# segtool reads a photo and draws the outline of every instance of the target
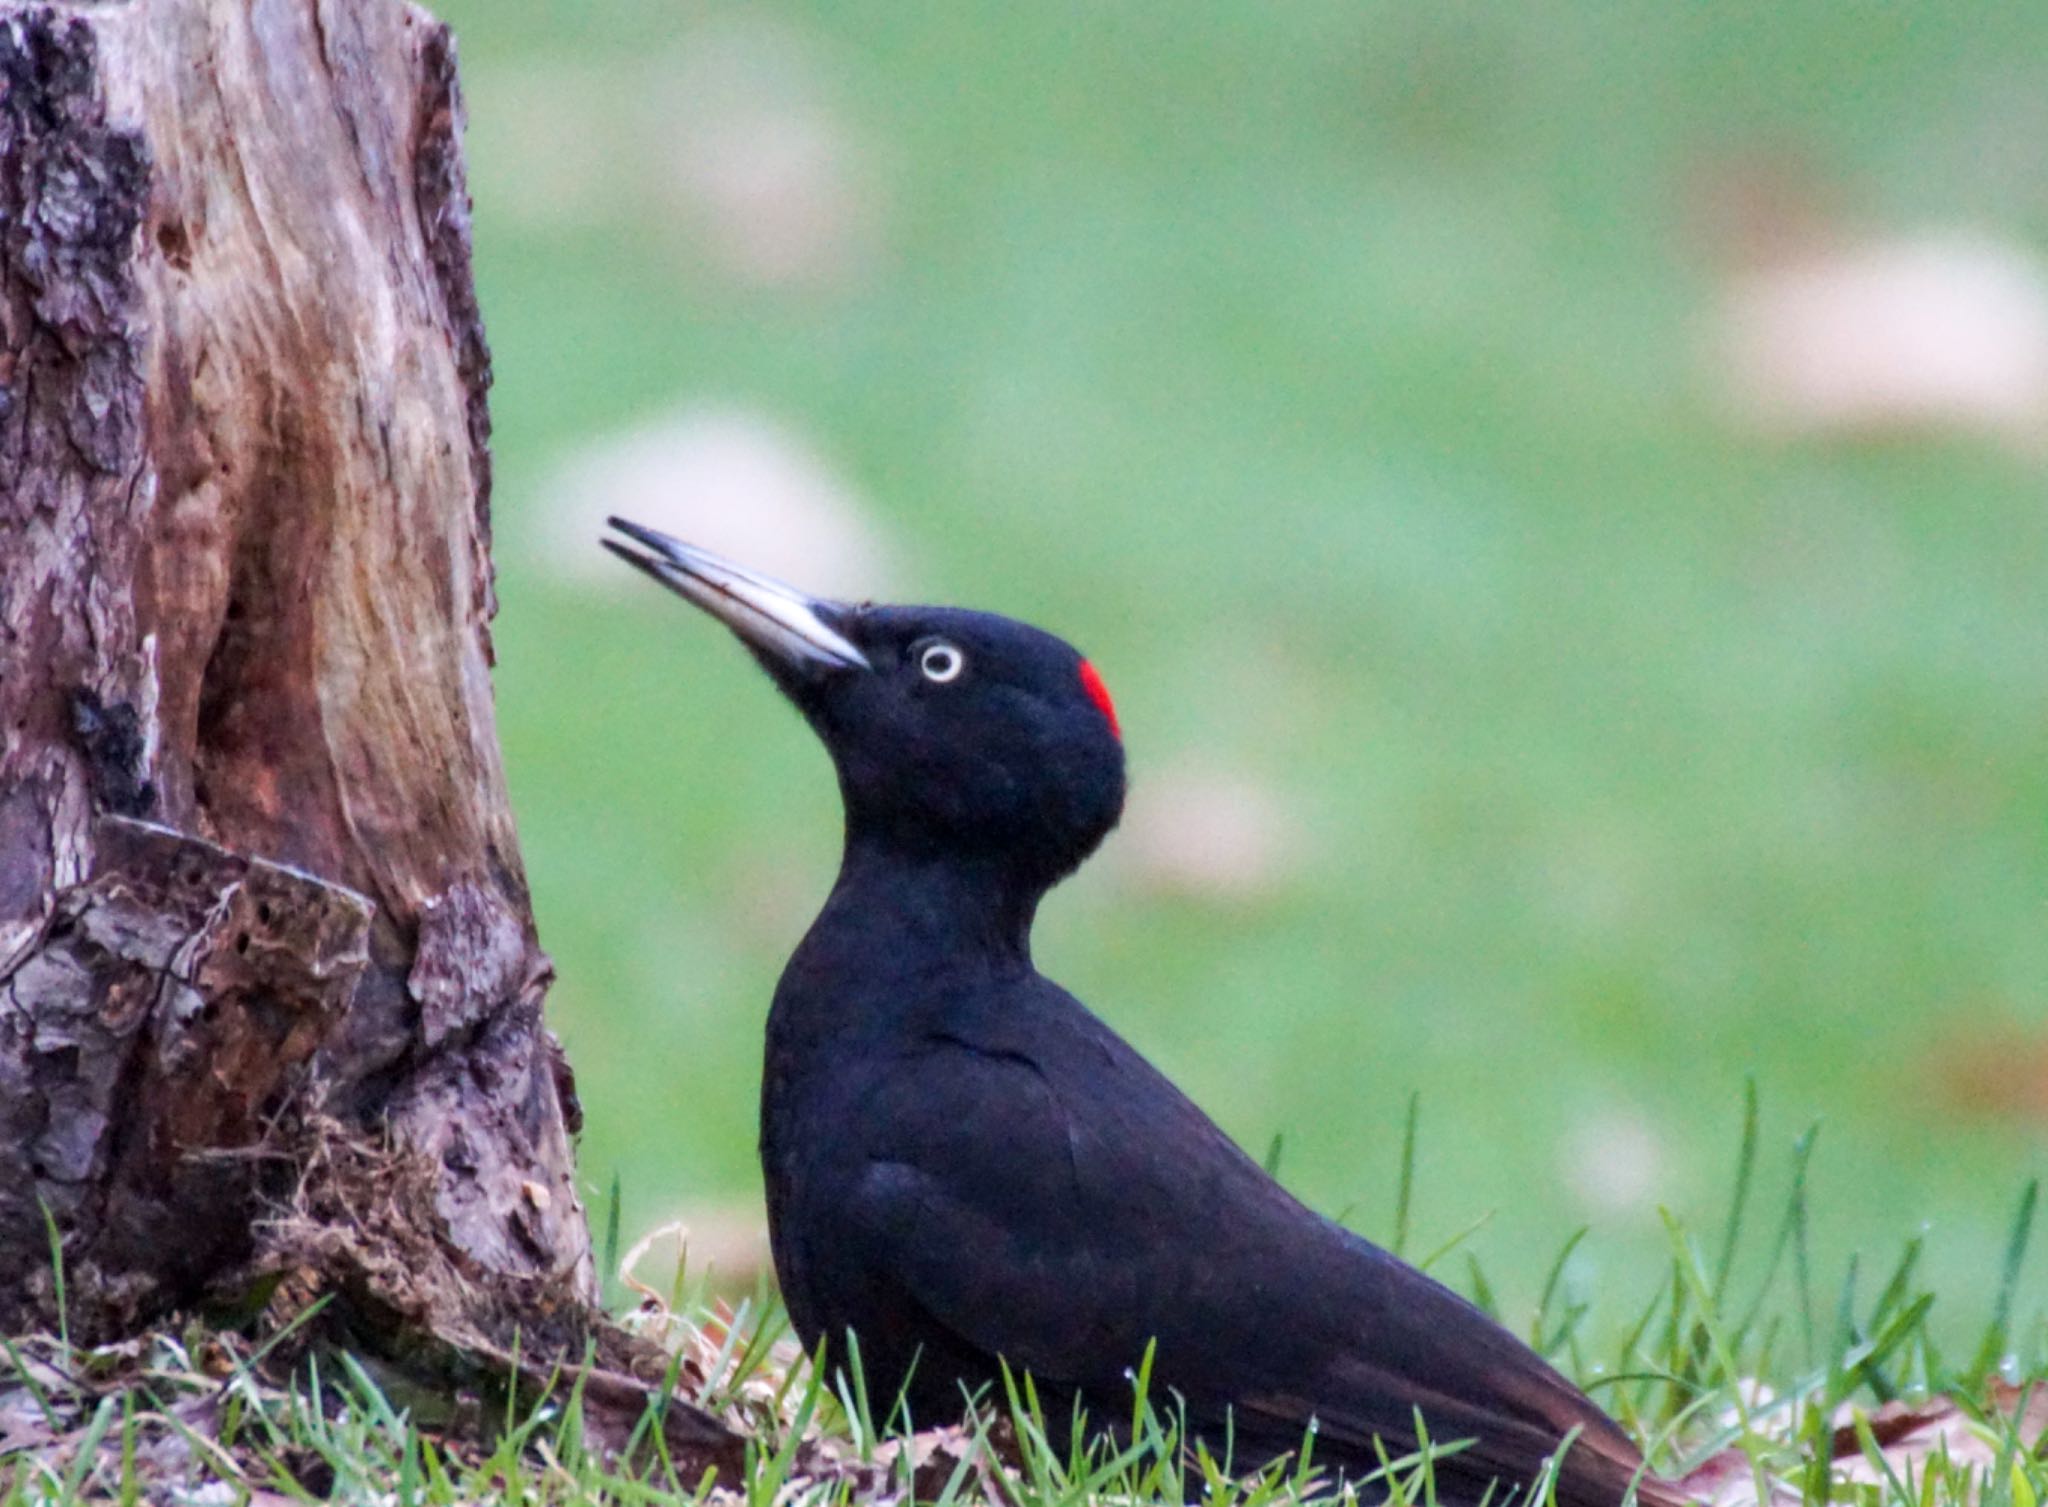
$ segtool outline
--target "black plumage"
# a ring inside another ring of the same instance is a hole
[[[1090,854],[1119,818],[1125,789],[1124,754],[1101,682],[1069,644],[1012,620],[958,609],[850,606],[816,600],[651,531],[613,520],[630,542],[609,547],[730,625],[826,743],[846,809],[845,859],[833,891],[785,970],[769,1016],[760,1137],[776,1272],[799,1335],[842,1356],[846,1332],[857,1335],[871,1397],[902,1397],[918,1425],[958,1416],[966,1393],[1000,1389],[1001,1362],[1032,1374],[1052,1419],[1080,1404],[1099,1427],[1130,1416],[1132,1370],[1154,1343],[1154,1386],[1181,1400],[1192,1432],[1243,1470],[1296,1450],[1314,1418],[1319,1462],[1355,1476],[1413,1448],[1418,1408],[1435,1442],[1472,1441],[1434,1465],[1439,1502],[1471,1505],[1527,1483],[1570,1434],[1556,1495],[1568,1507],[1615,1507],[1632,1487],[1652,1505],[1679,1501],[1607,1416],[1530,1350],[1463,1298],[1299,1203],[1108,1026],[1033,967],[1028,937],[1039,898]]]

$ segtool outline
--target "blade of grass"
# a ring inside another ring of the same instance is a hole
[[[1909,1303],[1882,1332],[1866,1343],[1869,1354],[1851,1369],[1882,1402],[1894,1401],[1898,1392],[1881,1369],[1881,1363],[1916,1333],[1924,1329],[1925,1319],[1934,1301],[1934,1293],[1923,1293]]]
[[[1405,1116],[1391,1253],[1398,1257],[1404,1257],[1408,1238],[1414,1187],[1415,1157],[1419,1124],[1419,1089],[1411,1092]]]
[[[1847,1263],[1841,1295],[1837,1303],[1834,1338],[1830,1347],[1830,1356],[1841,1357],[1859,1340],[1859,1331],[1855,1319],[1855,1292],[1858,1282],[1860,1257],[1852,1253]],[[1844,1373],[1838,1358],[1833,1364],[1835,1378],[1830,1384],[1829,1391],[1835,1400],[1840,1400],[1841,1377]]]
[[[1468,1252],[1467,1259],[1473,1301],[1485,1312],[1497,1321],[1500,1317],[1500,1308],[1494,1292],[1476,1256]]]
[[[14,1368],[16,1377],[27,1391],[42,1414],[46,1426],[54,1436],[65,1433],[65,1427],[46,1393],[30,1371],[28,1363],[11,1339],[0,1335],[0,1351],[4,1351]]]
[[[68,1299],[62,1237],[55,1217],[47,1202],[38,1195],[37,1201],[44,1221],[51,1259],[54,1297],[56,1305],[60,1341],[67,1358],[71,1355],[72,1348],[68,1323]]]
[[[1711,1285],[1698,1254],[1679,1221],[1668,1210],[1659,1210],[1672,1246],[1674,1259],[1700,1310],[1699,1327],[1719,1369],[1718,1391],[1733,1408],[1742,1436],[1742,1444],[1750,1460],[1758,1502],[1771,1501],[1768,1478],[1760,1455],[1754,1449],[1754,1424],[1749,1400],[1745,1393],[1736,1357],[1729,1345],[1714,1302]]]
[[[118,1397],[108,1396],[101,1400],[82,1436],[72,1447],[73,1454],[61,1501],[70,1502],[82,1501],[86,1483],[98,1465],[100,1445],[121,1410]]]
[[[864,1463],[872,1463],[877,1437],[857,1333],[850,1327],[845,1333],[847,1356],[835,1379],[840,1390],[841,1402],[853,1430],[858,1457]]]
[[[608,1286],[617,1283],[619,1269],[622,1220],[622,1183],[620,1175],[615,1171],[610,1183],[600,1278]]]
[[[1872,1311],[1864,1330],[1874,1335],[1891,1333],[1887,1325],[1895,1310],[1907,1302],[1907,1293],[1924,1244],[1917,1237],[1908,1241],[1900,1261],[1888,1281]],[[1899,1391],[1879,1365],[1880,1356],[1873,1355],[1862,1367],[1862,1381],[1883,1401],[1892,1401]],[[1932,1299],[1930,1293],[1918,1306],[1921,1316]],[[1882,1353],[1887,1354],[1895,1345],[1884,1345]]]
[[[1853,1414],[1852,1427],[1863,1456],[1882,1473],[1891,1488],[1894,1500],[1907,1503],[1915,1501],[1914,1496],[1893,1469],[1892,1462],[1879,1444],[1870,1426],[1867,1414],[1860,1408]]]
[[[2006,1249],[1999,1286],[1994,1300],[1992,1317],[1971,1369],[1980,1375],[1987,1375],[1996,1370],[2005,1354],[2011,1330],[2013,1301],[2029,1240],[2040,1191],[2040,1181],[2037,1177],[2029,1182],[2023,1194]]]
[[[1794,1220],[1794,1261],[1804,1348],[1804,1361],[1810,1367],[1815,1364],[1816,1333],[1808,1226],[1807,1178],[1812,1148],[1821,1127],[1817,1119],[1809,1128],[1795,1152],[1795,1170],[1790,1213]]]
[[[756,1507],[768,1507],[782,1499],[782,1488],[794,1466],[798,1450],[802,1447],[824,1390],[824,1350],[822,1342],[813,1360],[809,1378],[783,1441],[763,1462],[756,1454],[751,1440],[747,1488],[748,1501]]]
[[[1494,1211],[1489,1210],[1478,1217],[1416,1263],[1418,1269],[1427,1272],[1437,1263],[1490,1223],[1494,1216]]]
[[[1792,1247],[1796,1232],[1803,1228],[1806,1173],[1818,1127],[1817,1123],[1795,1140],[1793,1147],[1793,1167],[1785,1210],[1773,1240],[1772,1248],[1752,1302],[1737,1325],[1737,1333],[1746,1333],[1756,1322],[1768,1300],[1784,1257]],[[1810,1305],[1806,1294],[1802,1293],[1802,1315],[1805,1323],[1807,1344],[1806,1364],[1812,1364],[1812,1333]]]
[[[1911,1278],[1918,1264],[1924,1245],[1922,1238],[1913,1236],[1904,1246],[1900,1261],[1888,1281],[1870,1315],[1867,1327],[1873,1331],[1884,1323],[1894,1309],[1906,1301]]]
[[[1549,1317],[1569,1259],[1590,1232],[1590,1226],[1580,1226],[1566,1240],[1550,1268],[1541,1291],[1531,1346],[1541,1354],[1550,1353],[1546,1347]],[[1576,1323],[1568,1317],[1567,1323]]]
[[[264,1339],[220,1384],[219,1391],[223,1394],[251,1375],[259,1364],[281,1343],[306,1325],[328,1307],[333,1299],[334,1294],[323,1294],[276,1331]]]
[[[1669,1314],[1660,1351],[1673,1375],[1664,1412],[1667,1425],[1687,1405],[1690,1386],[1685,1374],[1684,1350],[1685,1316],[1689,1295],[1679,1264],[1674,1260],[1671,1278]]]
[[[136,1392],[131,1388],[122,1393],[122,1426],[120,1438],[120,1477],[117,1499],[124,1507],[132,1507],[141,1497],[141,1483],[137,1474],[136,1429]]]
[[[1724,1299],[1738,1245],[1753,1181],[1758,1139],[1759,1108],[1756,1081],[1753,1075],[1745,1080],[1742,1136],[1738,1158],[1735,1187],[1716,1265],[1712,1293],[1713,1303],[1718,1313]]]

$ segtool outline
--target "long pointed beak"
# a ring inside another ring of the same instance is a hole
[[[729,562],[716,555],[618,517],[610,517],[607,524],[639,548],[608,538],[601,541],[607,549],[722,622],[748,645],[790,666],[870,670],[866,655],[820,616],[828,605],[771,578]]]

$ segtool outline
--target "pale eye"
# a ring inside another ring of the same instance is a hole
[[[950,643],[941,641],[926,645],[919,654],[918,663],[921,673],[928,679],[936,683],[948,683],[958,678],[965,666],[965,658],[960,649]]]

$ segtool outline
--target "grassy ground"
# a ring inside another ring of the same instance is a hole
[[[519,546],[550,505],[549,468],[594,433],[687,403],[748,404],[803,434],[870,503],[914,596],[1005,608],[1084,644],[1116,689],[1138,782],[1195,752],[1274,789],[1306,841],[1277,887],[1242,905],[1154,895],[1087,872],[1048,907],[1039,956],[1254,1148],[1285,1135],[1284,1176],[1319,1207],[1384,1220],[1409,1094],[1423,1093],[1423,1244],[1495,1212],[1472,1244],[1526,1309],[1540,1274],[1515,1256],[1594,1222],[1573,1280],[1633,1293],[1661,1267],[1660,1206],[1701,1210],[1740,1082],[1761,1085],[1768,1164],[1817,1118],[1829,1201],[1813,1247],[1831,1265],[1924,1227],[1938,1323],[1977,1324],[2014,1197],[2048,1150],[2048,1109],[1993,1068],[2048,1062],[2047,517],[2037,463],[1971,439],[1761,442],[1726,423],[1703,380],[1698,336],[1715,303],[1702,182],[1745,155],[1804,160],[1853,222],[1884,228],[1968,222],[2023,240],[2048,226],[2038,104],[2048,83],[2048,13],[2035,8],[1575,5],[782,5],[452,0],[470,88],[480,285],[497,356],[503,735],[544,937],[562,968],[551,1006],[582,1080],[590,1185],[624,1179],[627,1228],[750,1199],[760,1020],[777,970],[832,873],[837,810],[823,758],[729,642],[633,580],[581,585]],[[796,286],[750,282],[665,190],[702,57],[741,38],[813,78],[858,160],[860,244],[831,276]],[[1619,1192],[1600,1181],[1613,1155],[1635,1158]]]
[[[887,1407],[859,1385],[827,1387],[794,1347],[774,1303],[760,1296],[734,1310],[707,1302],[701,1277],[635,1268],[640,1300],[625,1322],[672,1348],[680,1390],[742,1431],[750,1442],[741,1479],[668,1454],[653,1416],[594,1422],[571,1376],[540,1401],[401,1388],[394,1374],[333,1350],[295,1356],[292,1329],[260,1341],[195,1325],[102,1350],[75,1349],[59,1335],[0,1341],[0,1507],[68,1507],[87,1500],[232,1506],[326,1500],[396,1504],[650,1502],[826,1504],[879,1498],[1016,1507],[1183,1500],[1192,1481],[1207,1502],[1295,1504],[1316,1492],[1314,1452],[1252,1480],[1230,1480],[1218,1462],[1177,1449],[1171,1395],[1137,1377],[1127,1440],[1083,1452],[1056,1445],[1023,1380],[965,1425],[907,1437],[875,1420]],[[1895,1265],[1836,1280],[1813,1267],[1803,1177],[1759,1194],[1752,1119],[1726,1224],[1707,1237],[1668,1222],[1662,1274],[1625,1306],[1581,1303],[1562,1278],[1566,1257],[1513,1274],[1542,1284],[1534,1316],[1508,1321],[1595,1393],[1642,1444],[1651,1466],[1716,1507],[1824,1507],[2035,1507],[2048,1496],[2048,1322],[2019,1285],[2036,1192],[2029,1191],[2008,1234],[1998,1277],[1968,1345],[1947,1347],[1926,1323],[1932,1304],[1913,1243]],[[1403,1506],[1433,1502],[1428,1454],[1390,1458],[1385,1478],[1365,1491]],[[1473,1262],[1467,1283],[1490,1305],[1493,1285]]]

